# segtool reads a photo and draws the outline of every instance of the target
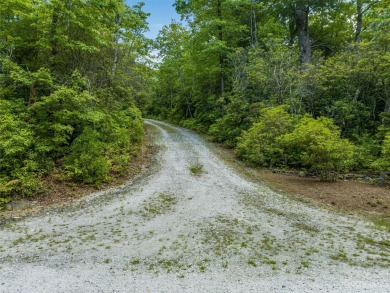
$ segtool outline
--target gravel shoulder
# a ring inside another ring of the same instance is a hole
[[[0,292],[264,292],[390,292],[390,234],[359,217],[344,215],[291,199],[259,183],[250,182],[220,160],[207,143],[193,132],[160,121],[146,120],[147,124],[156,128],[160,134],[154,143],[160,146],[158,161],[149,173],[134,183],[90,195],[66,207],[51,209],[40,215],[17,221],[2,222],[0,229]]]

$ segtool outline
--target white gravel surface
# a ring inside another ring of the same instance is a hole
[[[250,182],[225,164],[202,138],[190,131],[157,121],[145,121],[159,130],[160,135],[156,143],[161,146],[156,165],[148,174],[134,183],[92,195],[65,208],[52,208],[41,215],[17,221],[0,221],[0,292],[372,292],[390,292],[390,238],[388,233],[361,219],[338,214],[294,200],[273,191],[264,185]],[[190,167],[201,167],[199,174],[193,174]]]

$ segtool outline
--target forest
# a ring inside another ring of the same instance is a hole
[[[174,5],[182,20],[163,26],[156,40],[148,40],[143,34],[148,30],[147,13],[143,11],[143,2],[130,7],[122,0],[5,0],[0,3],[0,204],[13,196],[30,196],[44,191],[43,180],[49,174],[59,180],[98,185],[116,175],[124,173],[138,152],[144,138],[143,117],[157,118],[194,129],[235,150],[235,155],[251,166],[312,171],[323,181],[335,181],[340,173],[351,171],[384,174],[390,172],[390,0],[286,0],[176,0]],[[152,52],[158,51],[158,59],[152,62]]]
[[[158,67],[154,96],[144,106],[147,113],[208,134],[216,141],[234,148],[237,156],[253,166],[273,168],[289,168],[313,172],[323,181],[335,181],[340,173],[349,171],[387,174],[390,167],[390,1],[362,0],[341,1],[295,0],[282,1],[238,0],[175,0],[175,6],[184,23],[174,22],[162,28],[156,42],[162,60]]]
[[[46,0],[7,0],[0,3],[0,189],[0,201],[7,201],[10,196],[31,196],[44,190],[42,179],[50,174],[58,180],[68,180],[90,184],[97,184],[109,180],[110,176],[123,173],[136,154],[144,136],[143,122],[140,110],[136,106],[136,100],[147,94],[149,88],[145,84],[152,72],[144,57],[148,54],[149,41],[142,35],[147,28],[147,14],[142,11],[142,3],[131,7],[127,6],[124,1],[110,0]]]

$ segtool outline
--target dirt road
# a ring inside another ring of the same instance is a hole
[[[204,140],[192,132],[157,121],[146,120],[161,133],[155,142],[161,146],[158,162],[151,172],[135,183],[92,195],[66,208],[53,208],[38,216],[14,222],[3,222],[0,228],[0,292],[372,292],[390,292],[390,234],[359,218],[337,214],[290,199],[271,190],[266,186],[248,181],[224,163]]]

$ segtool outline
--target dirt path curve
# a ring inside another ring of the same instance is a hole
[[[155,169],[137,183],[90,196],[66,208],[54,208],[39,216],[3,224],[0,228],[0,292],[268,292],[390,292],[390,249],[389,234],[374,227],[360,219],[344,216],[292,200],[271,190],[265,186],[249,182],[230,168],[213,153],[212,147],[194,133],[162,122],[147,119],[147,123],[157,128],[160,134],[156,142],[162,146]],[[195,175],[189,170],[196,166],[201,171]]]

